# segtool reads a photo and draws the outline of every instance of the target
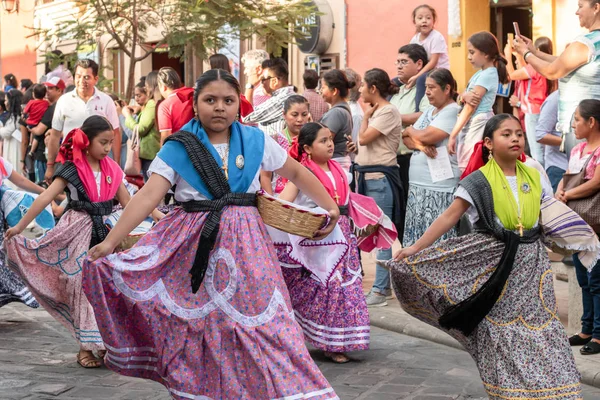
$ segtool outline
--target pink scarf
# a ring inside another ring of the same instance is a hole
[[[62,144],[55,162],[63,163],[67,161],[72,161],[76,167],[79,176],[84,186],[86,193],[92,202],[100,202],[113,200],[123,179],[123,172],[118,164],[107,156],[100,161],[101,176],[100,193],[100,197],[98,194],[95,176],[84,152],[89,147],[89,140],[84,132],[80,129],[76,128],[69,133]]]
[[[304,155],[301,163],[311,171],[324,186],[331,197],[335,200],[337,205],[346,205],[348,198],[349,186],[347,177],[345,172],[337,162],[332,160],[328,160],[328,166],[333,176],[335,183],[335,187],[325,171],[319,167],[316,163]]]

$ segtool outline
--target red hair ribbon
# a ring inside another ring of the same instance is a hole
[[[299,154],[299,149],[298,138],[297,136],[292,139],[292,143],[289,148],[288,151],[288,155],[292,158],[299,162],[301,162],[301,157]]]
[[[56,158],[56,162],[63,163],[66,161],[75,161],[84,158],[84,150],[88,148],[89,144],[89,140],[86,134],[81,129],[77,128],[70,131],[60,147],[59,152]]]
[[[480,141],[475,144],[473,153],[470,158],[467,166],[460,178],[461,180],[465,178],[473,172],[478,170],[485,165],[483,158],[483,141]],[[526,161],[526,157],[525,153],[521,153],[518,159],[519,161],[524,162]]]

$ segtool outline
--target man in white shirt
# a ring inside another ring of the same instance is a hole
[[[121,146],[121,138],[119,120],[115,104],[111,97],[96,88],[99,79],[98,75],[99,67],[97,63],[89,59],[85,59],[77,61],[74,78],[76,89],[63,95],[57,102],[52,122],[52,128],[48,135],[47,146],[48,150],[46,179],[51,178],[54,173],[54,164],[61,141],[72,130],[80,127],[89,116],[96,115],[105,117],[111,124],[114,130],[114,140],[112,148],[113,159],[120,160]]]

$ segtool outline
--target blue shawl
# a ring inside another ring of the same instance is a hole
[[[228,161],[228,173],[231,192],[236,193],[246,193],[253,181],[261,165],[264,152],[264,134],[260,129],[243,125],[236,121],[230,127],[231,134]],[[169,141],[162,147],[157,156],[182,177],[190,185],[208,199],[213,199],[212,195],[192,165],[182,144],[174,141]],[[213,156],[220,168],[224,165],[217,151],[211,143],[199,120],[193,119],[180,129],[180,130],[196,135]],[[241,154],[244,160],[243,167],[239,168],[236,164],[236,160]]]

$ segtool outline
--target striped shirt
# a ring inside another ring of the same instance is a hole
[[[291,96],[295,94],[293,86],[287,86],[273,92],[271,98],[255,108],[252,113],[243,118],[243,123],[258,123],[258,127],[265,133],[272,137],[276,137],[279,132],[283,131],[286,125],[283,116],[283,110],[285,101]]]

